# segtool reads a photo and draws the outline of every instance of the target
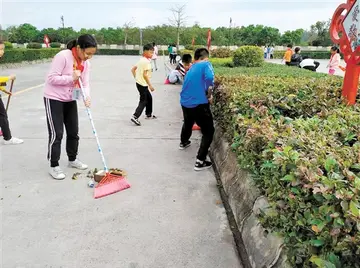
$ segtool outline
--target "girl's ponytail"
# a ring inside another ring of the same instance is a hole
[[[336,46],[334,46],[330,49],[333,51],[334,51],[339,54],[340,53],[340,49]]]
[[[68,41],[67,48],[67,49],[72,50],[72,48],[76,47],[77,45],[77,41],[75,38],[73,41],[72,39],[69,43]]]

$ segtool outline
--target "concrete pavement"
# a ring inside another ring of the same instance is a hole
[[[199,133],[194,134],[192,146],[184,151],[178,150],[180,129],[182,124],[182,115],[179,103],[179,86],[163,85],[165,77],[163,64],[160,59],[160,70],[154,73],[153,79],[156,90],[154,94],[154,112],[159,119],[150,121],[141,119],[142,127],[136,127],[129,121],[138,101],[138,95],[130,69],[139,57],[125,56],[97,56],[92,61],[91,85],[92,91],[92,112],[106,159],[110,167],[126,169],[132,188],[98,200],[93,199],[93,189],[87,188],[87,179],[72,180],[71,176],[75,171],[66,167],[67,160],[63,141],[61,165],[69,176],[63,181],[55,181],[48,175],[47,150],[47,133],[42,86],[49,64],[40,64],[2,72],[18,74],[14,90],[32,89],[11,98],[9,117],[13,135],[26,140],[22,146],[0,146],[1,250],[1,268],[42,268],[46,267],[63,268],[237,268],[241,266],[225,211],[222,205],[213,171],[195,172],[193,168],[199,141]],[[80,150],[79,158],[93,168],[103,168],[85,109],[80,102],[79,106],[80,128]]]
[[[328,73],[328,69],[326,67],[328,64],[329,60],[325,59],[316,59],[320,64],[317,70],[317,72],[322,73]],[[273,59],[265,61],[278,64],[282,64],[280,59]],[[335,73],[335,75],[342,76],[346,75],[345,74],[344,72],[338,69],[337,69]],[[341,59],[341,64],[344,68],[346,65],[346,64],[343,59],[342,61]]]

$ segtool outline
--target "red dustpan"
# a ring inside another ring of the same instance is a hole
[[[107,172],[104,177],[95,188],[94,191],[94,198],[96,199],[116,193],[129,188],[131,187],[130,185],[125,178],[125,177],[113,174],[109,172]]]
[[[192,128],[192,130],[200,130],[201,128],[195,123]]]

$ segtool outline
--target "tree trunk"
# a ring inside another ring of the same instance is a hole
[[[126,30],[125,35],[124,44],[126,47],[127,43],[127,36],[128,34]]]
[[[180,37],[180,29],[178,26],[177,31],[177,53],[179,53],[179,49]]]

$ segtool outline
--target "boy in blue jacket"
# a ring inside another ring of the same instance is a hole
[[[203,134],[194,169],[196,171],[200,171],[211,167],[212,163],[206,160],[209,149],[213,139],[214,131],[214,127],[213,118],[210,107],[210,103],[212,102],[212,88],[214,84],[214,71],[212,65],[208,60],[209,52],[206,48],[200,48],[195,51],[194,56],[195,62],[186,74],[180,95],[180,101],[183,111],[184,121],[181,133],[181,138],[180,149],[184,149],[190,146],[191,143],[190,138],[192,134],[192,128],[195,122],[200,127]]]

